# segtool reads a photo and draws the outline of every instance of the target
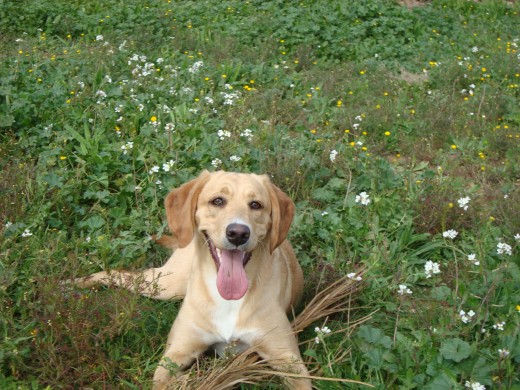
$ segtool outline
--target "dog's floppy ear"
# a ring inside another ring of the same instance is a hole
[[[198,197],[202,189],[209,179],[210,173],[204,170],[198,177],[184,184],[180,187],[171,191],[165,199],[165,206],[168,224],[171,231],[178,240],[179,247],[183,248],[192,241],[195,227],[195,215]]]
[[[270,183],[269,191],[270,195],[272,208],[271,213],[270,249],[271,254],[286,238],[295,213],[295,207],[293,202],[285,193],[272,183]]]

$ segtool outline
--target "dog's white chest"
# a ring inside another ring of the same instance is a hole
[[[237,330],[237,325],[241,308],[243,301],[243,299],[235,301],[228,301],[218,297],[217,299],[217,303],[212,320],[217,334],[224,341],[228,342],[239,337]]]
[[[244,299],[236,301],[230,301],[222,300],[217,307],[214,313],[213,322],[215,328],[217,339],[213,346],[215,350],[220,356],[224,356],[228,353],[238,353],[246,349],[251,346],[256,334],[255,330],[250,330],[237,327],[240,311]]]
[[[203,331],[201,335],[207,344],[213,346],[219,355],[223,355],[227,348],[231,346],[233,351],[236,352],[243,350],[252,345],[258,334],[257,329],[249,329],[239,326],[240,314],[241,309],[244,304],[247,294],[239,300],[225,300],[219,293],[216,286],[216,280],[209,278],[208,282],[209,290],[212,300],[212,309],[208,320],[212,323],[211,332]]]

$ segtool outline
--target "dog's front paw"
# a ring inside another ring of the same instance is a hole
[[[171,379],[172,377],[169,370],[163,366],[159,366],[156,370],[154,374],[153,381],[153,389],[156,390],[161,390],[166,388],[168,383]]]

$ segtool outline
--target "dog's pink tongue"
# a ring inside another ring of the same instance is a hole
[[[217,277],[217,287],[220,294],[225,300],[238,300],[244,296],[248,287],[248,281],[243,264],[244,252],[236,250],[222,250],[221,252],[220,265]]]

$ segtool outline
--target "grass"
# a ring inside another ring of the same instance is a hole
[[[345,275],[364,269],[359,286],[338,312],[305,324],[299,336],[304,357],[317,376],[366,382],[380,389],[520,388],[520,248],[520,138],[518,2],[449,0],[399,3],[383,0],[341,2],[317,1],[114,1],[4,1],[0,3],[0,359],[1,388],[148,388],[179,304],[153,301],[121,290],[68,291],[56,287],[61,280],[109,268],[139,269],[162,263],[168,254],[150,242],[148,236],[166,230],[162,201],[168,191],[209,168],[269,173],[275,182],[295,200],[298,212],[289,235],[306,275],[306,302]],[[185,380],[189,381],[214,371],[222,362],[208,359]],[[269,389],[279,385],[262,368],[247,377]],[[354,383],[314,381],[319,389],[358,388]],[[239,378],[245,365],[262,365],[246,356],[235,361]],[[364,191],[369,197],[366,205],[357,197]],[[453,239],[442,234],[451,229],[458,233]],[[466,210],[458,201],[469,196]],[[332,333],[315,332],[327,326]]]

